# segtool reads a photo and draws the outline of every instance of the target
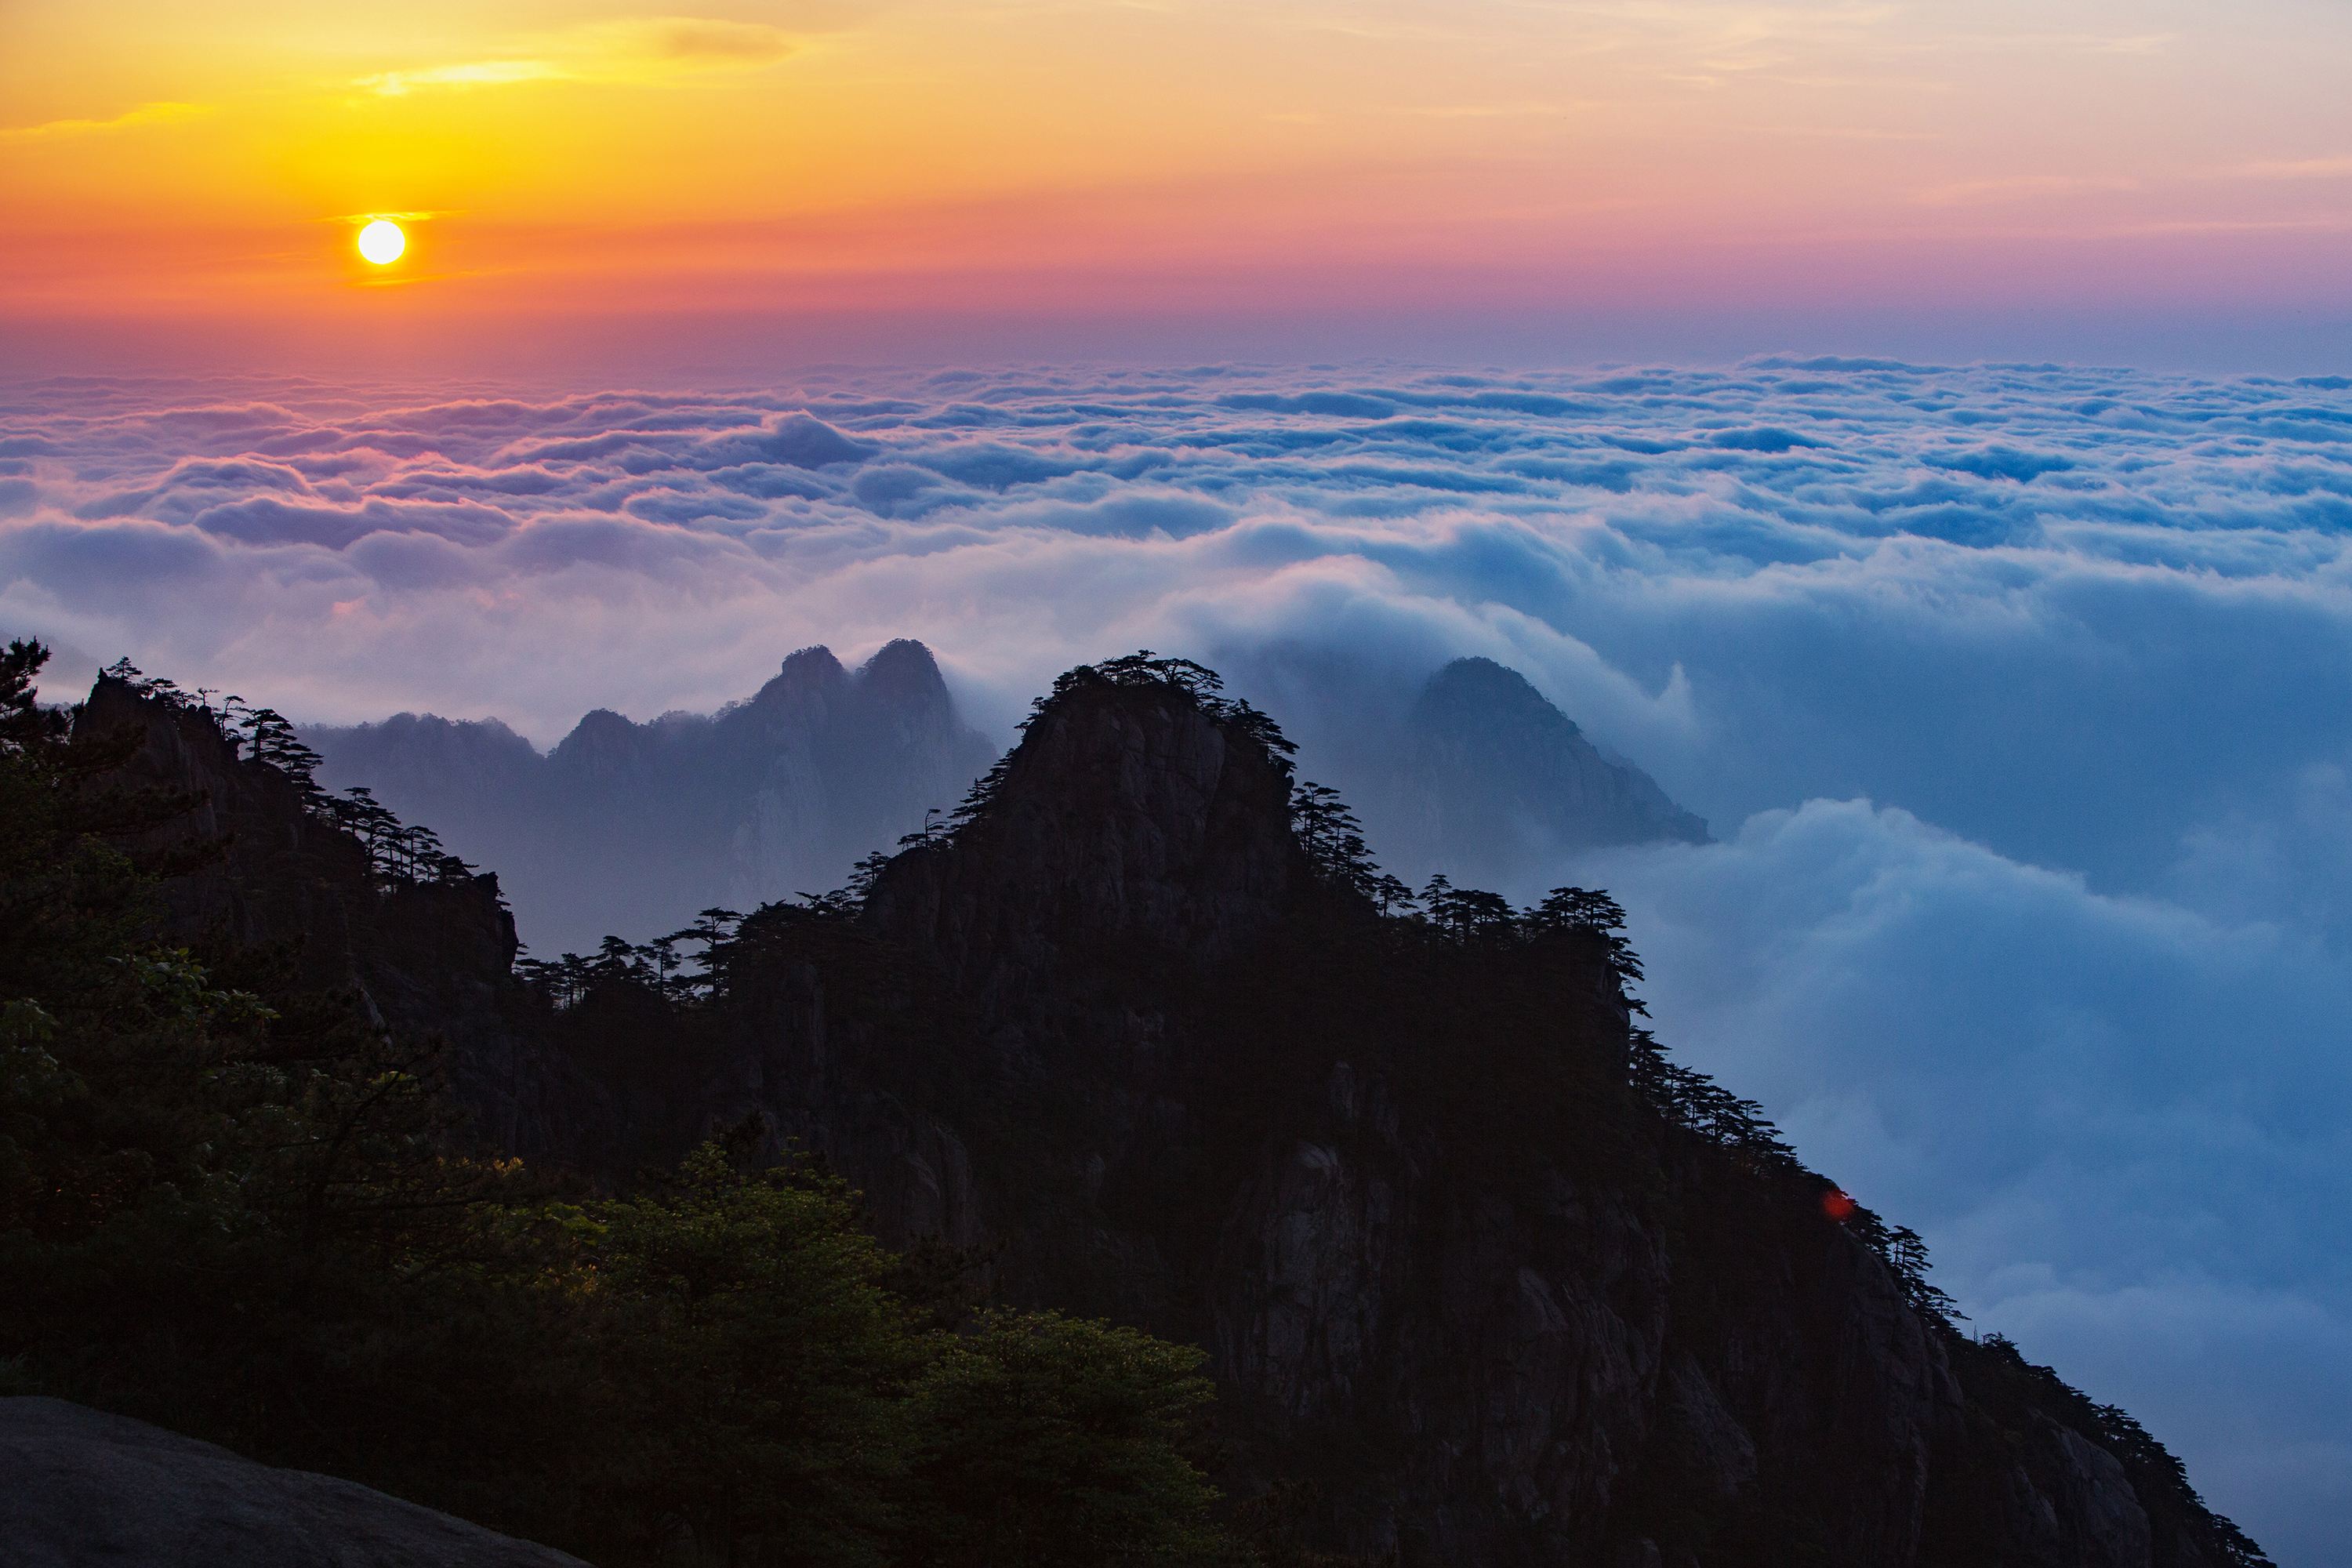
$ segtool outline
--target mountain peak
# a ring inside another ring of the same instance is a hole
[[[604,774],[625,769],[643,749],[640,727],[622,713],[600,707],[586,713],[550,754],[552,762],[562,768]]]
[[[1245,715],[1184,675],[1178,661],[1116,662],[1065,674],[1026,726],[1019,745],[975,791],[970,823],[946,845],[924,847],[893,859],[877,881],[868,906],[879,929],[932,945],[959,968],[981,954],[1112,945],[1197,958],[1220,953],[1273,921],[1302,871],[1289,824],[1290,766]]]
[[[765,682],[747,702],[730,703],[716,716],[723,722],[731,715],[748,712],[765,724],[835,704],[850,687],[851,676],[827,646],[820,644],[799,648],[783,659],[777,674]]]
[[[854,679],[862,690],[892,705],[942,710],[950,707],[950,694],[933,653],[921,641],[900,637],[886,644],[858,668]]]
[[[592,712],[545,758],[502,727],[401,721],[317,733],[333,783],[369,784],[391,807],[432,822],[457,853],[501,868],[530,941],[548,952],[593,945],[604,931],[674,929],[714,903],[746,908],[805,889],[838,886],[859,856],[920,826],[927,808],[953,802],[996,755],[997,747],[963,721],[929,649],[904,638],[885,644],[853,675],[826,645],[807,645],[785,656],[754,694],[709,712],[674,711],[642,725],[609,710]]]
[[[1604,753],[1523,675],[1489,658],[1470,658],[1454,660],[1433,675],[1408,715],[1400,779],[1381,805],[1412,849],[1405,858],[1417,873],[1423,864],[1488,885],[1514,886],[1528,870],[1556,865],[1561,856],[1597,847],[1662,840],[1706,842],[1706,823],[1674,802],[1647,773]]]
[[[1521,673],[1487,658],[1475,656],[1454,659],[1435,672],[1425,685],[1417,704],[1417,716],[1424,722],[1452,715],[1482,715],[1526,725],[1538,731],[1570,736],[1581,735],[1580,727],[1548,700]]]
[[[844,668],[826,644],[815,644],[798,648],[785,658],[780,668],[780,675],[800,675],[804,679],[812,675],[840,671]]]

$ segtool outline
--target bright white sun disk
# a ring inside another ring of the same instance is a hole
[[[359,233],[357,243],[360,253],[367,261],[378,265],[387,265],[399,258],[405,248],[405,236],[401,227],[390,220],[379,218],[367,223]]]

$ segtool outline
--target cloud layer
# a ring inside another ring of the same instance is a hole
[[[740,697],[804,642],[857,656],[896,634],[930,641],[978,714],[1002,730],[1032,691],[1070,661],[1145,645],[1215,659],[1310,742],[1338,680],[1402,688],[1451,656],[1482,652],[1524,670],[1570,714],[1717,825],[1718,845],[1631,851],[1527,878],[1601,877],[1633,907],[1664,1035],[1784,1119],[1809,1156],[1937,1243],[1946,1282],[1977,1315],[2175,1442],[2210,1496],[2292,1564],[2343,1562],[2335,1525],[2352,1506],[2352,1419],[2312,1391],[2352,1385],[2352,1244],[2344,1029],[2352,993],[2352,380],[2200,380],[2066,369],[1779,358],[1730,368],[1525,375],[1400,370],[847,373],[741,394],[608,393],[545,401],[269,383],[48,383],[0,396],[0,626],[335,721],[414,709],[504,717],[544,743],[599,703],[642,716]]]

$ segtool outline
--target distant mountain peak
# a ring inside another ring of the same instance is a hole
[[[798,648],[782,661],[777,675],[765,683],[751,700],[750,707],[761,707],[842,689],[849,681],[848,672],[827,646],[820,644]]]
[[[1449,715],[1483,712],[1523,723],[1534,733],[1581,736],[1580,727],[1549,700],[1519,672],[1481,655],[1456,658],[1437,670],[1425,684],[1415,709],[1425,719],[1441,720]]]
[[[879,670],[902,668],[919,669],[937,674],[939,668],[932,651],[921,640],[910,638],[894,638],[887,642],[861,667],[861,673],[870,674]]]
[[[551,760],[561,768],[603,774],[625,766],[641,752],[639,727],[624,714],[600,707],[586,713],[551,754]]]
[[[675,711],[644,725],[604,708],[587,714],[545,758],[502,728],[394,723],[310,732],[334,784],[367,784],[397,810],[432,823],[461,854],[502,869],[529,940],[550,952],[594,942],[601,931],[672,929],[714,903],[740,907],[841,883],[858,856],[920,826],[927,809],[951,805],[996,753],[990,741],[961,720],[929,649],[908,638],[887,642],[853,674],[825,645],[793,650],[751,697],[710,712]]]
[[[1376,843],[1414,878],[1438,871],[1481,885],[1527,890],[1554,874],[1564,857],[1600,847],[1658,841],[1706,842],[1706,823],[1679,805],[1643,771],[1603,751],[1522,674],[1490,658],[1472,656],[1449,662],[1430,678],[1412,704],[1393,748],[1390,774],[1367,800],[1366,820],[1376,828]]]
[[[855,679],[861,689],[878,698],[904,706],[945,710],[950,704],[949,691],[936,658],[928,646],[915,639],[898,638],[887,643],[856,669]]]
[[[842,669],[842,666],[828,646],[824,644],[803,646],[787,656],[782,663],[781,671],[785,673],[821,669]]]

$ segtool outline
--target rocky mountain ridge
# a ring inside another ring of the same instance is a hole
[[[823,646],[795,651],[755,696],[709,715],[671,713],[642,724],[603,708],[591,712],[545,756],[501,723],[402,713],[377,724],[307,729],[329,784],[364,784],[402,816],[430,824],[459,855],[499,867],[527,939],[540,951],[592,950],[605,932],[674,930],[710,905],[741,908],[838,885],[857,856],[920,826],[926,809],[956,797],[993,759],[996,748],[959,717],[931,652],[918,641],[891,641],[853,672]]]
[[[709,1001],[668,1015],[659,1064],[603,1057],[628,1083],[614,1102],[677,1118],[654,1146],[750,1115],[822,1153],[866,1192],[886,1237],[978,1248],[1013,1300],[1108,1316],[1207,1347],[1223,1393],[1234,1490],[1265,1500],[1297,1546],[1397,1563],[2209,1564],[2261,1561],[2166,1468],[2169,1458],[2007,1348],[1958,1334],[1891,1255],[1824,1210],[1835,1191],[1734,1110],[1682,1114],[1643,1082],[1656,1065],[1621,986],[1623,955],[1603,923],[1385,917],[1314,861],[1290,829],[1291,767],[1261,716],[1134,663],[1067,676],[960,822],[882,867],[857,911],[765,910],[726,950]],[[601,1014],[633,1005],[619,987],[573,1007],[565,1026],[612,1042]]]
[[[1622,983],[1639,970],[1589,894],[1550,915],[1471,903],[1417,915],[1381,908],[1294,831],[1294,770],[1279,731],[1181,662],[1134,659],[1066,675],[952,824],[902,850],[852,900],[767,907],[713,945],[691,991],[615,968],[559,1008],[492,980],[500,1024],[457,1029],[460,1086],[490,1137],[616,1179],[746,1117],[821,1155],[866,1193],[874,1226],[893,1244],[965,1248],[1012,1300],[1109,1317],[1203,1346],[1220,1384],[1230,1489],[1255,1510],[1268,1555],[1323,1551],[1367,1562],[1728,1568],[1783,1563],[2194,1568],[2263,1559],[2202,1506],[2158,1445],[1995,1340],[1979,1344],[1945,1322],[1910,1258],[1724,1093],[1665,1064],[1638,1026]],[[279,908],[330,908],[281,885],[289,872],[341,887],[331,847],[286,859],[265,784],[231,776],[226,816],[248,858],[182,894],[185,920],[230,916],[268,935]],[[392,892],[373,922],[343,915],[351,966],[421,1018],[439,1005],[442,956],[398,942]],[[182,715],[152,733],[142,765],[159,782],[223,789]]]
[[[541,954],[592,950],[605,933],[675,930],[713,904],[740,909],[840,884],[857,857],[914,831],[995,760],[996,747],[961,719],[928,648],[899,638],[852,672],[822,646],[796,651],[755,697],[707,716],[676,711],[643,724],[602,708],[591,712],[547,755],[497,720],[455,721],[405,712],[376,723],[305,730],[331,785],[364,784],[402,816],[430,824],[459,855],[499,868],[526,937]],[[1312,770],[1344,786],[1386,860],[1417,886],[1433,872],[1484,886],[1508,886],[1586,848],[1654,841],[1705,842],[1706,824],[1674,803],[1638,766],[1604,752],[1519,673],[1485,658],[1460,658],[1438,669],[1400,710],[1346,680],[1296,707],[1316,721]]]

